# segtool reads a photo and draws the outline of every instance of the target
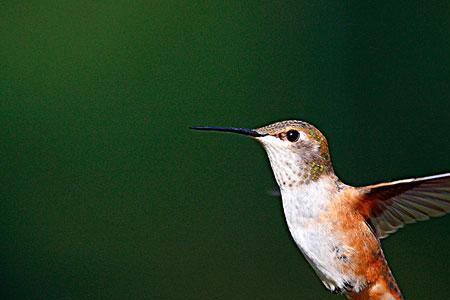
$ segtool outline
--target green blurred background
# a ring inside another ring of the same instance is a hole
[[[189,125],[225,125],[255,127],[283,119],[302,119],[317,125],[328,138],[336,172],[347,184],[362,185],[388,180],[450,171],[450,4],[446,1],[426,2],[404,1],[386,2],[332,1],[235,1],[225,2],[155,1],[5,1],[0,4],[0,277],[2,298],[16,299],[344,299],[327,292],[292,242],[284,222],[279,199],[267,194],[276,185],[263,150],[257,143],[240,136],[188,131]],[[415,299],[444,299],[450,296],[450,216],[408,226],[383,242],[385,253],[406,298]]]

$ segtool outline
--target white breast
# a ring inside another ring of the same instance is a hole
[[[319,215],[327,210],[329,202],[332,197],[332,182],[326,178],[322,178],[317,181],[292,189],[281,191],[284,212],[289,229],[292,236],[297,245],[305,256],[327,288],[331,290],[340,289],[344,288],[346,283],[350,283],[355,280],[349,277],[350,274],[342,274],[338,267],[339,262],[336,258],[336,247],[342,247],[343,244],[339,236],[332,232],[332,220],[319,220]]]

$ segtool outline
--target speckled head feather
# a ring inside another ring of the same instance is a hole
[[[275,123],[255,129],[255,131],[263,135],[262,137],[257,137],[266,150],[274,172],[277,181],[281,188],[290,188],[309,183],[311,181],[316,181],[324,175],[329,174],[334,175],[329,154],[328,146],[326,139],[320,131],[312,125],[303,121],[295,120],[288,120]],[[289,141],[287,137],[288,133],[294,131],[298,132],[298,139],[294,141]]]
[[[298,120],[288,120],[286,121],[282,121],[270,124],[256,129],[256,131],[262,134],[266,134],[274,136],[282,137],[282,135],[290,130],[296,130],[301,131],[308,135],[312,139],[319,143],[322,150],[328,153],[328,146],[327,141],[323,134],[314,126],[306,122]]]

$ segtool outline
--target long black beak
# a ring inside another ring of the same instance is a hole
[[[245,135],[255,137],[260,137],[268,135],[266,134],[261,134],[254,130],[246,128],[225,127],[213,126],[192,126],[194,127],[190,127],[190,129],[198,130],[217,131],[231,132]]]

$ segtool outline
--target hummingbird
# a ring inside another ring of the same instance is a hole
[[[327,289],[332,292],[345,295],[349,300],[404,299],[382,251],[380,240],[407,224],[445,214],[450,211],[450,173],[418,178],[407,179],[358,187],[347,185],[338,178],[333,169],[326,138],[317,128],[307,122],[296,120],[287,120],[254,129],[230,127],[197,126],[190,129],[231,132],[245,135],[253,138],[260,142],[267,153],[273,173],[281,193],[282,205],[287,225],[294,241]]]

